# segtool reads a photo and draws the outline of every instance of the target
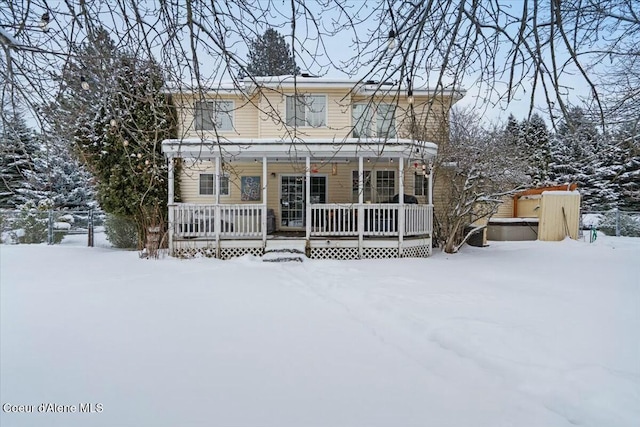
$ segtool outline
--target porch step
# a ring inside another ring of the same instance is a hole
[[[305,253],[306,245],[306,241],[303,239],[267,239],[266,241],[265,252],[284,250],[293,250],[303,254]]]
[[[296,249],[277,249],[275,250],[267,250],[263,256],[262,259],[263,262],[303,262],[304,258],[306,258],[305,254],[301,251]]]

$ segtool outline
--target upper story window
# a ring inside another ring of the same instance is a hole
[[[391,104],[379,104],[375,105],[371,103],[361,103],[352,105],[353,133],[354,138],[368,137],[391,138],[396,137],[395,114],[395,106]]]
[[[223,100],[218,100],[214,101],[197,101],[195,104],[195,130],[208,130],[229,131],[233,130],[233,115],[234,105],[233,101]]]
[[[327,125],[327,97],[324,95],[296,95],[296,96],[286,96],[286,123],[288,126],[303,127],[322,127]]]

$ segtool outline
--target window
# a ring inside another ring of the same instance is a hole
[[[214,195],[214,174],[200,174],[199,179],[199,195]]]
[[[428,180],[422,172],[416,172],[414,176],[414,195],[419,196],[428,196]]]
[[[384,202],[391,200],[395,194],[395,171],[376,171],[376,187],[377,203]]]
[[[215,181],[215,174],[200,174],[199,179],[199,195],[214,195]],[[220,196],[230,196],[230,190],[229,179],[228,175],[220,175]]]
[[[375,171],[375,186],[372,185],[372,171],[363,171],[363,182],[364,186],[363,199],[365,201],[371,201],[375,203],[380,203],[389,201],[395,194],[395,171]],[[359,198],[358,187],[358,171],[354,170],[352,173],[352,198],[353,202],[358,202]],[[371,191],[375,189],[375,193]]]
[[[233,130],[233,115],[234,105],[233,101],[201,101],[195,103],[195,130],[208,130],[229,131]]]
[[[364,184],[363,199],[365,201],[371,201],[371,189],[372,191],[371,182],[371,171],[363,171],[363,186]],[[359,201],[359,186],[358,171],[354,170],[352,173],[352,199],[355,204]]]
[[[325,95],[300,95],[296,96],[286,96],[286,123],[288,126],[303,127],[319,127],[326,126],[326,108],[327,100]]]
[[[378,137],[383,138],[391,138],[396,136],[395,121],[395,106],[388,104],[380,104],[377,109],[376,120],[376,132]]]
[[[222,196],[229,196],[230,194],[230,187],[229,176],[227,175],[221,175],[220,178],[220,193],[218,193]]]
[[[395,118],[395,106],[391,104],[378,104],[377,106],[372,104],[356,104],[352,105],[353,135],[354,138],[368,137],[391,138],[396,137]]]

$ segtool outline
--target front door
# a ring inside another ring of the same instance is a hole
[[[280,200],[281,216],[280,214],[281,222],[280,227],[287,229],[301,229],[305,227],[306,223],[305,216],[306,212],[305,185],[306,180],[304,176],[286,175],[281,175],[281,196]],[[311,203],[326,203],[326,176],[311,176]]]

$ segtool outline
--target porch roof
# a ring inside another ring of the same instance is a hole
[[[162,149],[166,157],[171,158],[175,157],[205,159],[217,158],[250,159],[265,157],[269,159],[294,160],[309,157],[315,159],[349,159],[361,157],[366,158],[396,158],[401,157],[413,160],[427,160],[435,157],[437,150],[437,144],[430,142],[419,142],[409,139],[394,138],[390,139],[374,138],[350,138],[342,139],[320,138],[293,139],[271,138],[261,138],[251,139],[243,138],[214,140],[205,138],[189,138],[187,139],[167,139],[162,142]]]

